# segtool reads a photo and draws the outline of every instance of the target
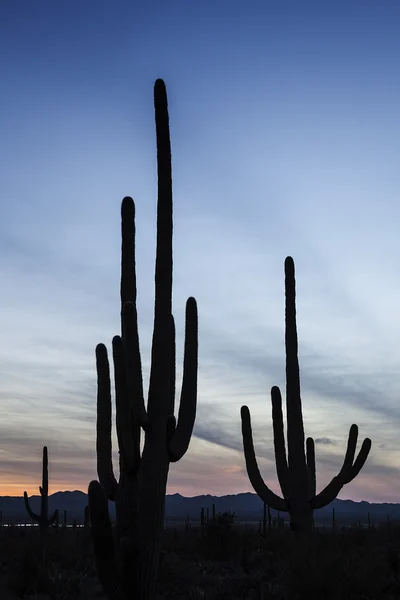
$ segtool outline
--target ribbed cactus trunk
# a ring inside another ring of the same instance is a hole
[[[144,471],[150,469],[155,473],[154,480],[150,475],[141,481],[141,488],[144,492],[139,495],[139,509],[140,519],[138,532],[139,554],[140,558],[139,585],[143,599],[150,599],[154,597],[158,572],[158,567],[163,530],[165,507],[165,495],[169,466],[168,456],[163,457],[159,455],[150,440],[147,451],[142,456]]]
[[[155,304],[150,377],[147,407],[145,406],[137,319],[136,296],[134,202],[126,196],[122,204],[121,318],[121,335],[113,338],[113,351],[116,404],[116,423],[120,460],[120,475],[118,483],[114,475],[111,456],[111,388],[108,358],[106,347],[100,343],[96,350],[98,381],[97,426],[97,462],[99,479],[102,487],[95,481],[89,484],[89,501],[93,540],[99,578],[110,600],[153,600],[155,593],[164,521],[166,487],[170,462],[177,462],[185,454],[189,445],[196,413],[198,344],[197,305],[193,297],[186,302],[186,318],[183,378],[178,420],[174,417],[175,385],[175,328],[172,313],[172,192],[171,157],[166,89],[162,80],[156,80],[154,94],[157,142],[158,187],[156,264],[155,275]],[[117,550],[115,554],[107,504],[103,489],[116,505],[117,531]],[[145,433],[143,452],[140,457],[140,435],[141,427]]]
[[[169,416],[174,414],[175,385],[175,334],[172,316],[172,267],[173,263],[172,248],[173,220],[171,153],[169,129],[169,120],[165,88],[160,86],[159,93],[155,94],[155,108],[157,152],[158,198],[157,227],[157,250],[155,272],[155,300],[152,357],[146,420],[148,425],[145,429],[145,441],[141,461],[139,507],[140,516],[138,534],[140,561],[140,588],[144,598],[153,598],[155,591],[162,535],[164,526],[165,498],[170,459],[168,450],[167,427]]]
[[[286,377],[288,469],[288,480],[287,484],[290,509],[290,526],[293,531],[304,532],[310,531],[312,527],[313,511],[309,500],[315,492],[310,490],[309,473],[305,453],[305,441],[300,386],[300,373],[298,357],[298,344],[296,318],[294,263],[288,259],[285,264],[285,293],[286,297],[285,318]],[[315,472],[315,462],[313,466]]]

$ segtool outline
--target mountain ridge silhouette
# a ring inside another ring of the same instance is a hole
[[[166,495],[165,520],[183,521],[188,516],[194,523],[200,520],[200,514],[201,508],[212,510],[213,503],[217,512],[234,512],[238,521],[258,521],[263,519],[263,503],[257,494],[249,492],[217,496],[209,494],[187,497],[178,493]],[[335,508],[335,517],[337,522],[367,522],[369,511],[372,524],[386,521],[388,517],[393,520],[400,520],[400,503],[372,503],[365,501],[356,502],[351,500],[336,499],[326,507],[315,511],[314,516],[316,522],[330,522],[332,518],[332,508]],[[88,502],[86,493],[80,490],[67,490],[55,492],[49,496],[49,511],[59,508],[60,516],[60,522],[63,522],[63,511],[67,510],[67,522],[74,520],[83,522],[84,508]],[[10,521],[19,522],[30,521],[25,509],[23,496],[0,496],[0,508],[3,513],[3,521],[6,523]],[[39,510],[40,502],[40,494],[29,496],[33,511]],[[109,502],[110,517],[115,518],[114,502]],[[277,517],[277,511],[271,509],[272,518]],[[286,520],[287,513],[281,513]]]

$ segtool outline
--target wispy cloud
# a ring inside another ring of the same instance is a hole
[[[328,438],[324,437],[325,438],[316,438],[314,441],[316,445],[320,444],[321,445],[335,445],[335,442],[332,440]]]

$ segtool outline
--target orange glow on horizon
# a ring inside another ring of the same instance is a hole
[[[170,480],[167,486],[167,494],[172,495],[177,493],[185,497],[192,497],[202,495],[224,496],[250,492],[255,492],[246,478],[242,479],[239,466],[233,465],[224,469],[226,475],[214,481],[207,478],[198,477],[186,482]],[[340,491],[338,499],[349,499],[355,502],[366,501],[373,503],[397,503],[399,496],[396,486],[385,481],[370,480],[366,481],[360,480],[360,486],[349,485]],[[25,483],[19,479],[15,473],[15,478],[8,475],[0,482],[0,496],[7,496],[22,497],[25,490],[30,497],[39,495],[39,486],[41,482],[41,477],[33,476],[25,479]],[[49,495],[63,491],[80,491],[87,493],[90,480],[80,478],[76,483],[60,480],[49,484]],[[279,493],[278,485],[275,490]]]

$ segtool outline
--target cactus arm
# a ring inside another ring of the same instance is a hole
[[[29,501],[28,495],[26,491],[24,491],[24,497],[25,507],[27,512],[31,519],[35,521],[36,522],[40,522],[41,519],[40,515],[35,514],[32,510],[30,506]]]
[[[343,478],[345,484],[353,480],[359,472],[364,464],[368,456],[372,443],[370,439],[366,438],[363,443],[359,453],[355,461],[354,460],[358,436],[358,426],[354,423],[349,430],[348,445],[343,465],[340,474]]]
[[[344,482],[345,484],[349,483],[358,475],[365,463],[368,457],[372,444],[371,438],[366,438],[363,442],[360,450],[355,461],[350,469],[347,470],[344,475]]]
[[[275,457],[277,474],[284,499],[288,499],[289,495],[289,476],[285,444],[283,420],[282,407],[282,402],[281,393],[279,387],[275,386],[271,388],[272,413]]]
[[[313,509],[318,509],[324,507],[335,499],[342,488],[356,477],[364,465],[366,461],[371,448],[372,443],[369,437],[365,439],[355,461],[354,460],[355,453],[358,435],[358,428],[354,423],[350,428],[347,448],[343,465],[338,475],[334,477],[328,485],[310,502]]]
[[[192,297],[187,300],[186,309],[185,348],[184,355],[183,378],[178,418],[176,428],[170,440],[168,449],[171,462],[175,462],[181,459],[188,449],[194,425],[196,413],[197,395],[198,348],[198,317],[196,300]]]
[[[121,262],[121,330],[124,343],[128,345],[126,356],[126,366],[128,393],[133,403],[132,409],[136,419],[141,427],[146,430],[148,423],[148,418],[144,401],[143,382],[138,329],[138,323],[136,303],[137,295],[135,253],[135,206],[132,198],[126,197],[122,200],[121,213],[121,231],[122,235]]]
[[[306,461],[308,470],[309,478],[309,495],[310,499],[314,498],[316,493],[316,476],[315,453],[315,447],[313,438],[308,437],[306,441]]]
[[[175,402],[176,384],[176,336],[175,323],[173,315],[171,315],[172,336],[171,341],[171,359],[170,382],[170,395],[168,405],[168,410],[171,414],[167,415],[167,447],[169,452],[169,446],[176,429],[176,418],[174,414],[173,414]],[[173,462],[173,460],[171,460],[171,456],[169,456],[170,461]]]
[[[138,472],[140,461],[140,425],[134,418],[131,408],[131,401],[129,390],[126,385],[126,356],[122,339],[120,336],[115,336],[112,342],[113,352],[115,390],[116,412],[116,425],[121,467],[120,472],[125,469],[128,472]]]
[[[243,443],[247,472],[251,483],[255,491],[264,502],[276,510],[287,511],[288,509],[288,502],[274,493],[265,483],[260,473],[255,454],[252,435],[250,412],[247,406],[242,406],[241,410],[242,430]]]
[[[96,435],[97,470],[100,483],[104,488],[109,499],[114,500],[117,489],[117,482],[113,472],[112,457],[111,428],[111,396],[110,373],[109,364],[106,347],[102,344],[98,344],[96,348],[97,390],[97,412]]]
[[[170,392],[168,406],[168,413],[172,415],[174,412],[175,405],[176,385],[176,335],[175,322],[172,313],[170,317],[171,327],[171,336],[170,340],[171,344],[170,381]]]
[[[117,566],[112,529],[108,511],[108,504],[107,499],[101,486],[97,481],[91,481],[88,490],[88,499],[92,525],[91,530],[96,564],[98,576],[103,589],[109,600],[126,600],[121,580]]]

